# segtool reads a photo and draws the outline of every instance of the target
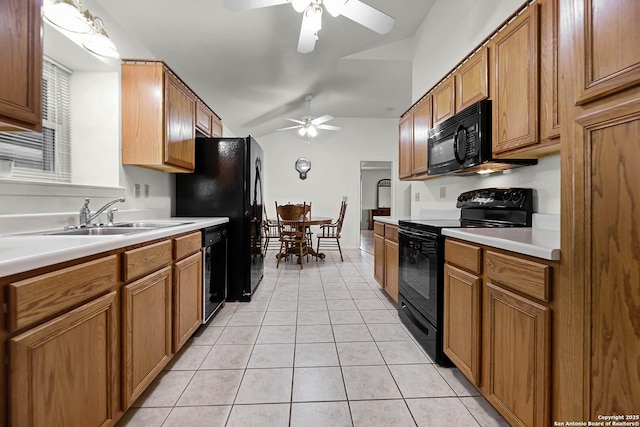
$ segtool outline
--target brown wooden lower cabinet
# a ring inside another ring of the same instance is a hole
[[[384,236],[374,235],[374,277],[379,284],[384,288],[385,270],[384,272],[385,264],[385,256],[384,258],[385,249]]]
[[[174,264],[174,282],[173,305],[173,350],[175,354],[186,342],[202,323],[202,254],[198,252]]]
[[[374,278],[394,301],[398,302],[399,279],[398,275],[399,271],[399,256],[398,229],[397,225],[387,224],[380,222],[375,222],[374,227]]]
[[[394,301],[398,302],[399,280],[399,244],[397,241],[385,240],[385,290],[387,293]]]
[[[450,359],[512,426],[540,427],[550,425],[550,395],[551,321],[550,290],[552,278],[552,265],[542,260],[454,239],[447,239],[445,243],[444,317],[444,351]]]
[[[485,303],[484,324],[485,330],[483,383],[487,400],[494,405],[512,426],[549,426],[550,352],[550,324],[551,310],[545,306],[488,282],[485,286]]]
[[[172,280],[171,267],[169,266],[122,287],[122,297],[123,395],[123,406],[126,410],[153,380],[169,361],[172,355],[171,327],[172,319],[171,305],[172,295]]]
[[[10,362],[9,421],[11,426],[40,427],[60,426],[71,427],[92,427],[113,425],[119,406],[118,401],[119,387],[118,316],[116,291],[114,291],[10,339],[9,344]]]
[[[443,342],[444,352],[466,377],[476,386],[480,387],[481,334],[481,293],[482,282],[480,277],[445,263],[444,272],[444,333]]]

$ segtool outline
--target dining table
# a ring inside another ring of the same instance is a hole
[[[333,220],[331,217],[317,216],[311,216],[310,218],[306,218],[304,221],[305,226],[322,225],[331,224]],[[308,254],[321,259],[325,259],[325,254],[321,252],[317,253],[314,249],[312,245],[308,247]],[[281,222],[291,223],[296,222],[300,224],[300,228],[302,226],[303,220],[301,219],[297,221],[287,220],[285,221],[281,220]],[[278,221],[275,219],[270,219],[269,224],[277,225]],[[276,255],[279,259],[280,254]],[[298,262],[302,262],[299,259]]]

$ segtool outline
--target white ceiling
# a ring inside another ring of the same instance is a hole
[[[124,58],[162,59],[222,118],[224,125],[240,136],[249,134],[259,137],[291,124],[282,117],[302,118],[307,115],[306,94],[314,94],[311,111],[313,117],[329,114],[337,117],[397,118],[411,105],[411,71],[414,45],[413,37],[436,0],[362,0],[368,4],[394,17],[396,22],[392,32],[380,35],[344,17],[333,18],[327,13],[323,14],[323,27],[314,51],[307,54],[297,53],[297,42],[302,17],[289,4],[248,11],[228,11],[223,6],[223,0],[82,0],[83,5],[104,20],[106,29]],[[339,119],[328,124],[339,124]]]

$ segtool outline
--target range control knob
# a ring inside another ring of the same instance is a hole
[[[521,191],[519,190],[514,190],[511,198],[513,203],[517,203],[521,201],[523,197],[523,195]]]

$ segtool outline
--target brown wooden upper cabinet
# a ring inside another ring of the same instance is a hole
[[[534,3],[497,35],[490,44],[491,62],[491,80],[493,131],[493,156],[538,143],[539,79],[540,48],[539,41],[539,5]]]
[[[582,18],[579,24],[583,27],[576,30],[576,42],[581,48],[576,50],[580,67],[585,73],[577,73],[576,86],[576,104],[583,104],[619,91],[632,86],[640,84],[640,51],[637,46],[640,35],[640,27],[637,22],[640,15],[640,1],[622,1],[606,2],[602,0],[576,0],[576,8]]]
[[[452,75],[447,78],[431,92],[433,100],[433,110],[432,114],[433,120],[433,126],[444,120],[454,115],[455,113],[455,88],[454,83],[455,81],[453,75]]]
[[[400,179],[411,177],[413,165],[413,111],[409,111],[399,119],[399,163],[398,167]]]
[[[217,116],[204,102],[197,98],[196,115],[196,130],[206,137],[222,137],[222,122]]]
[[[431,108],[432,96],[426,96],[414,107],[413,120],[413,143],[412,174],[426,174],[428,166],[428,143],[429,131],[432,126],[432,119]]]
[[[196,97],[174,74],[162,61],[125,61],[122,65],[122,164],[135,165],[168,172],[190,172],[194,171],[195,149]]]
[[[41,33],[42,19],[41,10],[42,0],[7,0],[2,2],[2,12],[0,16],[0,57],[5,65],[0,75],[0,131],[26,130],[42,131],[42,58],[43,54]]]
[[[455,87],[456,92],[455,97],[455,109],[456,113],[461,111],[475,103],[489,97],[488,55],[488,48],[484,46],[465,61],[454,73]]]

